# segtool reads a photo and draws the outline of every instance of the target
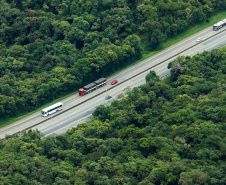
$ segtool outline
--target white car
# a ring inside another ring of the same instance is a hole
[[[202,40],[203,39],[200,38],[196,39],[196,42],[201,42]]]

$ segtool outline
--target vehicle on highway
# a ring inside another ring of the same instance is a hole
[[[218,30],[224,26],[226,25],[226,19],[224,19],[220,21],[213,25],[213,31],[217,31]]]
[[[111,85],[117,84],[118,81],[117,80],[113,80],[111,83]]]
[[[79,121],[84,115],[84,108],[85,106],[83,102],[74,109],[76,110],[80,110],[78,118],[77,117],[77,113],[75,114],[76,118],[72,119],[70,114],[65,112],[63,118],[61,119],[56,118],[57,122],[54,122],[55,124],[51,125],[53,121],[49,120],[36,127],[45,134],[50,136],[49,129],[53,129],[51,133],[59,132],[60,133],[62,132],[62,128],[65,127],[65,123],[69,123],[72,125],[75,121]],[[204,47],[197,47],[190,50],[188,49],[190,46],[190,42],[184,42],[185,46],[183,48],[187,48],[187,52],[184,53],[185,56],[190,55],[189,53],[194,52],[192,55],[199,52],[200,53],[206,50],[210,51],[210,50],[218,48],[220,45],[225,44],[226,36],[225,32],[219,33],[218,35],[215,31],[211,32],[214,38],[212,42],[207,42]],[[13,134],[32,126],[36,125],[42,120],[48,119],[48,115],[47,117],[36,116],[32,116],[31,118],[19,121],[20,126],[15,127],[13,126],[9,126],[8,129],[1,129],[0,134],[0,138],[5,138],[6,135]],[[130,70],[126,70],[127,73],[121,73],[126,79],[133,78],[132,82],[122,88],[121,91],[122,92],[124,88],[130,85],[133,87],[142,84],[138,84],[137,81],[140,82],[140,80],[135,80],[135,72],[131,72]],[[146,61],[145,64],[153,65],[154,61],[165,61],[170,59],[168,57],[164,58],[168,55],[164,53],[165,54],[159,55],[160,59],[154,57],[154,58]],[[162,63],[166,66],[161,67],[161,65],[156,69],[156,73],[160,75],[163,74],[164,77],[167,72],[168,74],[167,63]],[[175,55],[179,55],[177,48],[178,47],[167,48],[165,52],[169,52],[171,57]],[[100,101],[103,105],[103,102],[107,103],[115,98],[113,97],[109,100],[105,100],[105,96],[108,94],[112,94],[115,89],[114,87],[111,92],[110,89],[107,94],[105,94]],[[98,105],[89,103],[87,108],[87,112],[91,111]],[[204,36],[197,36],[190,41],[194,44],[196,38]],[[152,66],[144,66],[144,69],[139,69],[143,71],[151,67]],[[75,105],[74,103],[71,107],[69,102],[68,105],[68,109]],[[71,100],[76,101],[77,96]],[[210,30],[208,30],[204,33],[209,33]],[[101,91],[105,87],[98,89]],[[114,96],[118,97],[117,96],[116,92]],[[178,46],[182,49],[181,45]],[[222,40],[219,42],[219,38]],[[120,81],[117,83],[121,83],[121,79]],[[60,126],[56,127],[56,124]],[[43,127],[44,124],[47,127]],[[95,100],[89,100],[92,101],[97,101]],[[175,51],[177,53],[172,53]],[[84,98],[83,96],[79,98]],[[114,78],[117,79],[119,78]],[[65,107],[65,102],[64,105]]]
[[[45,117],[58,111],[63,109],[63,103],[59,102],[55,104],[48,107],[44,109],[42,109],[41,114],[44,118]]]
[[[201,42],[202,40],[202,38],[198,38],[197,40],[196,38],[196,42]]]
[[[94,82],[87,85],[82,88],[79,89],[79,96],[82,96],[91,92],[99,88],[100,87],[104,86],[105,85],[106,85],[107,80],[106,78],[102,78],[98,80],[97,80]]]
[[[107,100],[112,98],[112,96],[108,95],[104,98]]]

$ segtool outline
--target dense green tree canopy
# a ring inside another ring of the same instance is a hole
[[[167,184],[172,185],[179,184],[183,185],[192,184],[224,184],[226,180],[226,74],[225,66],[226,62],[226,47],[218,50],[198,54],[193,57],[178,58],[168,65],[171,69],[170,83],[164,84],[154,72],[150,72],[146,79],[153,77],[159,80],[149,80],[146,84],[132,89],[128,88],[124,91],[128,94],[120,100],[113,101],[111,105],[98,107],[93,114],[95,119],[88,123],[81,124],[77,127],[67,131],[64,135],[53,137],[45,137],[37,130],[23,131],[20,135],[8,136],[4,140],[0,140],[0,181],[2,185],[15,184],[83,184],[96,185],[100,184],[115,185],[120,184],[137,185],[154,185]],[[56,76],[60,76],[65,72],[65,67],[58,67],[53,70]],[[51,86],[46,83],[43,89]],[[9,77],[4,77],[10,82]],[[6,85],[4,89],[10,89]],[[7,103],[14,100],[9,99]]]
[[[8,117],[15,116],[25,111],[30,111],[34,108],[39,106],[69,92],[74,91],[97,78],[107,75],[135,61],[140,57],[142,49],[141,42],[150,48],[155,48],[158,44],[175,35],[185,30],[190,26],[203,20],[215,12],[225,9],[226,4],[224,0],[217,0],[213,2],[208,0],[204,1],[198,0],[159,1],[145,0],[138,1],[134,0],[107,0],[103,1],[97,0],[39,0],[34,1],[28,0],[0,0],[0,97],[1,101],[0,110],[0,117]],[[214,85],[207,82],[201,87],[207,91],[209,87]]]

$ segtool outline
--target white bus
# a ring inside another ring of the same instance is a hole
[[[48,115],[56,112],[63,109],[63,103],[59,102],[55,104],[48,107],[44,109],[42,109],[41,114],[43,117],[49,116]]]

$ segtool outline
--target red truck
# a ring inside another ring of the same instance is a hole
[[[107,79],[105,78],[99,78],[101,79],[97,80],[94,82],[87,85],[82,88],[79,89],[79,96],[82,96],[91,92],[105,85],[106,85]]]

